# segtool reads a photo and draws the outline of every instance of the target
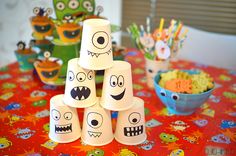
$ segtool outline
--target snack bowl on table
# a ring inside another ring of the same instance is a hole
[[[154,85],[157,96],[159,97],[162,102],[167,108],[170,113],[178,115],[189,115],[196,111],[200,106],[206,102],[214,89],[214,87],[204,92],[197,94],[189,94],[174,92],[164,88],[159,85],[159,81],[161,80],[161,74],[172,70],[168,70],[166,71],[162,71],[158,72],[154,79]],[[193,74],[197,74],[201,73],[199,71],[189,70],[181,70],[191,75]]]

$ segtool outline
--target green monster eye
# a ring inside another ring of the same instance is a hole
[[[56,8],[61,11],[65,9],[65,4],[63,2],[59,2],[56,4]]]
[[[71,0],[68,4],[69,8],[73,9],[77,9],[79,6],[79,2],[76,0]]]

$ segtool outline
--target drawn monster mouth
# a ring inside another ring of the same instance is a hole
[[[46,78],[52,78],[57,75],[57,73],[60,71],[58,70],[54,70],[52,71],[48,72],[50,71],[42,71],[41,74]]]
[[[97,136],[99,138],[101,136],[102,132],[96,132],[88,131],[89,136],[92,137],[96,138]]]
[[[76,100],[84,100],[88,98],[91,92],[89,88],[85,86],[76,86],[78,87],[74,87],[71,91],[71,97]]]
[[[124,127],[124,135],[128,137],[136,136],[142,134],[143,132],[143,125],[139,126],[133,127]]]
[[[92,51],[86,50],[88,51],[88,55],[91,55],[93,57],[94,56],[99,57],[99,56],[104,54],[111,55],[109,54],[113,51],[112,50],[111,48],[110,50],[106,52],[100,53],[90,52]]]
[[[74,31],[64,31],[63,33],[65,37],[72,39],[72,38],[76,38],[80,33],[80,29],[78,29]]]
[[[49,24],[44,26],[36,25],[34,27],[37,32],[39,32],[44,33],[50,30],[51,29],[51,25]]]
[[[72,131],[72,124],[70,123],[71,124],[61,125],[55,125],[55,133],[60,134],[64,134],[73,132]]]
[[[86,15],[86,12],[78,12],[72,15],[75,16],[77,18],[84,17],[82,16]]]
[[[123,97],[125,93],[126,88],[125,90],[124,88],[124,91],[121,93],[117,95],[111,95],[112,98],[116,100],[121,100]]]

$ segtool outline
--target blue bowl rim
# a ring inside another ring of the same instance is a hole
[[[173,71],[173,69],[169,70],[162,70],[158,72],[155,76],[153,82],[154,80],[154,84],[162,89],[166,90],[173,93],[177,93],[179,95],[185,95],[183,96],[190,95],[201,95],[209,93],[213,91],[215,87],[215,85],[214,83],[214,87],[211,89],[202,93],[196,94],[190,94],[182,93],[174,92],[170,90],[166,89],[162,87],[158,84],[159,80],[158,82],[156,81],[160,76],[160,74],[165,73],[171,71]],[[194,72],[198,73],[201,71],[199,70],[182,70],[180,71],[189,72]]]

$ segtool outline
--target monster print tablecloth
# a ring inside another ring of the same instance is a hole
[[[144,143],[134,146],[128,146],[120,144],[114,140],[113,142],[108,145],[99,147],[88,146],[83,144],[80,139],[72,143],[64,144],[58,144],[52,141],[48,138],[49,124],[49,101],[51,96],[64,92],[64,87],[49,86],[42,83],[32,72],[21,72],[18,68],[18,63],[11,64],[0,69],[0,119],[1,123],[0,127],[0,155],[78,155],[82,156],[87,154],[93,156],[144,155],[152,156],[153,155],[168,155],[175,154],[191,156],[196,155],[236,155],[236,71],[227,70],[181,60],[175,62],[171,62],[171,68],[186,69],[197,68],[209,73],[215,79],[215,90],[206,103],[191,116],[178,116],[168,113],[164,106],[157,97],[154,90],[148,89],[146,83],[143,57],[134,50],[130,50],[127,54],[126,58],[132,65],[134,95],[142,98],[145,102],[146,128],[148,137]],[[83,109],[78,109],[78,113],[82,123]],[[115,118],[111,121],[115,126]]]

